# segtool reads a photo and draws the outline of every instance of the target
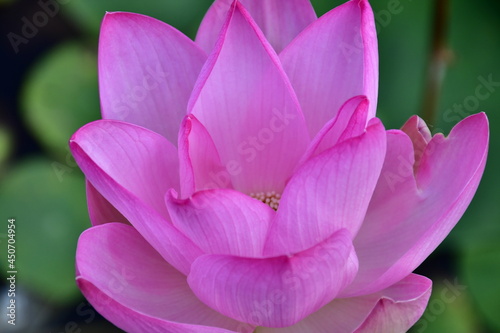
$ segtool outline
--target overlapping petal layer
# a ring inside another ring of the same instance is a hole
[[[100,194],[90,182],[86,181],[86,193],[89,216],[91,222],[93,226],[111,222],[120,222],[124,223],[129,224],[125,217],[108,201]]]
[[[239,172],[230,174],[233,186],[237,190],[245,193],[275,191],[281,192],[310,140],[298,102],[276,54],[246,10],[236,1],[231,9],[216,47],[205,65],[189,104],[189,111],[193,113],[207,129],[215,144],[223,164],[233,163],[238,166]],[[284,147],[293,147],[293,149],[284,149]]]
[[[341,141],[361,135],[365,129],[369,102],[365,96],[355,96],[344,103],[335,117],[328,121],[313,139],[301,160],[301,164],[311,158],[332,147]]]
[[[257,328],[256,333],[302,333],[306,332],[325,333],[397,333],[406,332],[422,315],[428,302],[431,291],[431,280],[418,275],[412,274],[388,288],[376,293],[353,298],[336,299],[298,323],[290,327],[282,328]]]
[[[231,255],[249,257],[262,257],[264,245],[269,225],[275,213],[269,206],[237,191],[224,189],[198,191],[191,198],[179,201],[174,193],[168,194],[166,200],[168,209],[174,225],[200,247],[206,253]]]
[[[387,138],[388,146],[383,169],[362,227],[354,241],[356,250],[360,260],[360,271],[352,285],[345,292],[344,296],[361,295],[382,289],[398,281],[413,271],[442,241],[459,220],[475,193],[485,166],[488,143],[488,122],[484,112],[467,118],[455,126],[447,138],[440,134],[433,137],[426,147],[415,176],[413,172],[414,152],[412,142],[406,134],[400,131],[390,131]]]
[[[345,101],[357,95],[366,95],[369,101],[368,119],[374,117],[377,103],[378,83],[378,63],[377,42],[373,14],[367,0],[357,0],[348,2],[325,14],[307,28],[280,53],[280,58],[301,104],[310,134],[314,136],[330,119],[334,117]]]
[[[126,123],[108,120],[102,120],[88,124],[75,133],[70,141],[70,148],[78,164],[90,182],[143,236],[167,261],[181,271],[187,274],[191,263],[197,256],[201,254],[201,250],[170,224],[168,213],[164,201],[165,194],[169,188],[179,189],[178,157],[175,147],[166,139],[160,135],[141,127]]]
[[[77,250],[77,283],[85,296],[99,312],[118,326],[128,332],[170,332],[177,333],[194,332],[218,333],[241,332],[251,332],[248,326],[223,316],[201,303],[189,288],[185,276],[167,263],[143,238],[133,227],[118,223],[108,223],[87,230],[81,235]],[[241,330],[244,326],[248,329]]]
[[[254,20],[263,32],[266,38],[278,53],[309,24],[316,20],[316,15],[312,6],[309,0],[241,0],[241,2],[249,12]],[[207,53],[211,52],[215,45],[233,0],[216,0],[210,8],[200,26],[196,39],[196,43],[202,47]]]
[[[352,281],[357,270],[357,261],[349,232],[345,230],[340,230],[328,238],[309,249],[292,255],[258,259],[219,255],[207,255],[199,257],[193,264],[188,280],[189,284],[196,295],[206,304],[223,314],[235,319],[260,326],[273,327],[284,327],[292,325],[331,301],[347,285]]]
[[[281,199],[280,207],[271,226],[264,254],[273,255],[284,255],[305,250],[324,240],[329,235],[338,230],[345,228],[354,236],[360,227],[377,181],[383,163],[386,145],[384,128],[378,119],[374,119],[363,135],[344,141],[305,163],[302,167],[297,170],[287,185]]]
[[[413,168],[415,172],[419,167],[421,158],[425,151],[426,147],[428,143],[432,138],[431,132],[425,123],[419,116],[413,116],[402,126],[401,130],[407,134],[410,138],[413,144],[414,152],[414,166]]]
[[[179,135],[179,153],[181,192],[182,197],[190,197],[195,191],[216,188],[232,188],[230,173],[234,173],[238,171],[238,165],[233,171],[232,162],[223,167],[216,147],[206,128],[192,115],[188,115],[183,121]]]

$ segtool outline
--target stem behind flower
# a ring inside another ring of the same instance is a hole
[[[448,66],[453,59],[453,52],[447,45],[447,40],[449,21],[449,0],[435,0],[435,14],[433,22],[432,37],[432,43],[431,50],[428,61],[427,72],[424,89],[422,109],[421,112],[422,118],[430,125],[435,125],[440,94],[444,77]]]

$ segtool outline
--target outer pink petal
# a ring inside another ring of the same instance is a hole
[[[196,191],[214,188],[232,188],[231,179],[229,171],[234,172],[229,164],[226,168],[223,166],[214,143],[205,127],[190,113],[183,121],[179,135],[179,153],[180,165],[181,191],[182,197],[189,197]]]
[[[269,224],[276,213],[269,206],[239,192],[225,189],[219,190],[208,190],[195,193],[191,198],[179,201],[173,193],[167,194],[166,199],[167,206],[174,225],[188,237],[204,251],[209,254],[219,254],[261,258]]]
[[[286,181],[306,148],[309,138],[298,102],[275,53],[249,15],[236,1],[230,12],[217,46],[205,67],[190,101],[190,111],[204,124],[213,140],[224,164],[232,163],[238,167],[239,173],[232,175],[232,183],[235,189],[245,193],[274,191],[281,192]]]
[[[309,0],[239,0],[247,9],[277,53],[278,53],[308,25],[316,19],[316,15],[312,6]],[[209,54],[214,47],[224,22],[233,0],[216,0],[210,8],[200,26],[195,42],[199,45]]]
[[[143,236],[169,263],[184,273],[188,273],[191,262],[203,252],[176,229],[172,225],[169,221],[168,213],[164,201],[164,195],[169,188],[179,188],[177,151],[174,146],[162,136],[146,129],[131,124],[108,120],[101,120],[89,124],[83,127],[74,134],[70,141],[70,148],[78,164],[87,178],[92,184]]]
[[[82,234],[79,240],[76,259],[77,265],[77,282],[84,295],[96,309],[100,313],[120,328],[128,332],[194,332],[234,332],[242,324],[221,315],[201,303],[192,292],[187,284],[186,277],[171,266],[151,247],[133,227],[117,223],[110,223],[89,229]]]
[[[206,57],[205,53],[183,34],[166,24],[153,18],[137,14],[117,12],[118,13],[107,13],[102,24],[99,45],[99,79],[102,113],[103,118],[121,120],[143,126],[163,135],[171,142],[176,144],[179,125],[186,114],[187,102]]]
[[[339,111],[336,116],[326,123],[316,136],[313,139],[302,159],[302,163],[328,149],[332,147],[339,142],[347,139],[361,135],[365,129],[366,121],[366,117],[368,109],[368,99],[364,96],[357,96],[346,101]]]
[[[111,222],[121,222],[126,224],[130,224],[123,215],[97,191],[93,185],[87,180],[86,183],[86,192],[89,215],[91,222],[93,226]]]
[[[259,326],[276,327],[286,327],[294,324],[331,301],[341,289],[350,283],[357,270],[357,262],[348,231],[340,230],[328,239],[305,251],[293,255],[261,259],[256,259],[217,255],[200,256],[193,264],[188,282],[195,294],[206,304],[223,314],[235,319]]]
[[[294,253],[309,248],[337,230],[345,228],[354,236],[360,227],[377,181],[384,160],[386,143],[384,129],[380,121],[375,118],[372,125],[368,127],[366,133],[360,136],[343,142],[337,145],[305,163],[293,176],[284,191],[276,217],[271,225],[265,249],[265,254],[273,255]]]
[[[293,326],[281,329],[267,328],[258,328],[256,333],[302,333],[306,332],[325,333],[359,333],[363,332],[370,333],[397,333],[406,332],[418,319],[423,314],[431,292],[431,280],[418,275],[412,274],[389,288],[377,293],[353,298],[341,299],[336,299],[319,310]]]
[[[440,134],[433,137],[426,148],[416,175],[416,181],[413,175],[413,166],[414,154],[411,142],[407,135],[400,131],[388,131],[388,150],[381,176],[362,227],[355,239],[355,247],[360,259],[360,271],[352,285],[342,294],[346,296],[361,295],[379,290],[392,284],[411,272],[438,246],[459,220],[470,202],[476,190],[483,172],[486,160],[488,143],[488,122],[485,114],[477,114],[467,118],[455,126],[446,139]]]
[[[430,298],[431,292],[432,281],[422,276],[412,274],[399,282],[379,292],[380,298],[369,316],[359,328],[354,333],[394,333],[405,332],[417,322],[424,312]]]
[[[376,33],[372,10],[367,0],[353,0],[334,9],[323,16],[311,25],[281,52],[280,58],[300,101],[308,126],[310,134],[314,136],[328,120],[334,117],[344,102],[351,97],[359,95],[366,95],[370,102],[368,115],[368,119],[374,117],[377,103],[378,83],[378,55]]]

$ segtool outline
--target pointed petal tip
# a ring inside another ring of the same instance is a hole
[[[462,120],[462,121],[469,120],[467,121],[471,121],[473,120],[485,125],[489,125],[489,119],[486,112],[482,111],[482,112],[477,113],[469,116]]]
[[[486,146],[489,140],[489,120],[485,112],[481,112],[476,114],[471,115],[463,119],[454,126],[447,137],[448,138],[458,135],[463,131],[474,131],[478,135],[486,135]]]
[[[165,199],[167,202],[180,203],[185,201],[185,199],[180,199],[179,196],[178,192],[174,189],[172,188],[168,190],[165,195]]]
[[[347,100],[342,106],[335,116],[328,121],[313,139],[309,146],[307,151],[303,156],[300,162],[298,163],[297,168],[309,159],[325,150],[346,139],[360,135],[366,128],[366,110],[368,110],[369,102],[368,98],[364,95],[358,95]]]
[[[274,63],[281,69],[281,63],[276,52],[267,39],[263,32],[257,24],[248,10],[244,7],[240,1],[235,0],[233,4],[234,12],[240,14],[244,18],[247,23],[254,31],[257,37],[260,41],[262,45],[269,55]]]
[[[369,131],[370,129],[380,131],[385,131],[385,127],[383,123],[379,118],[375,117],[373,118],[371,118],[368,122],[366,131]]]
[[[216,45],[199,78],[189,103],[188,110],[196,115],[210,135],[216,148],[223,166],[234,162],[242,165],[243,174],[231,175],[232,186],[237,189],[248,193],[274,189],[281,190],[307,145],[309,138],[299,103],[293,89],[277,55],[256,24],[243,6],[237,3],[234,12],[227,20]],[[266,149],[262,149],[259,142],[256,150],[252,145],[251,139],[261,134],[271,133],[272,139],[264,138]],[[289,145],[296,148],[277,155],[273,151]],[[279,161],[283,166],[279,173],[273,165]],[[218,110],[217,117],[213,117],[213,108]],[[236,108],[239,112],[233,113]]]
[[[140,129],[145,129],[144,127],[124,121],[111,119],[98,119],[85,124],[75,131],[69,140],[70,147],[78,143],[83,137],[89,133],[87,132],[94,131],[98,127],[104,130],[113,128],[115,125],[123,128],[128,127],[132,129],[136,128],[142,130]],[[95,136],[95,132],[93,135]]]
[[[367,6],[367,5],[369,6],[370,4],[368,0],[356,0],[353,2],[355,2],[360,5],[363,6]]]
[[[118,25],[120,24],[126,20],[136,18],[144,18],[158,20],[156,19],[142,14],[120,11],[113,11],[109,12],[105,12],[101,24],[101,35],[103,30],[108,28],[111,26]]]
[[[181,123],[181,129],[184,129],[184,133],[186,134],[190,134],[193,127],[194,123],[200,123],[198,119],[192,113],[188,113],[183,119]]]
[[[414,170],[416,171],[420,163],[421,157],[428,143],[432,138],[432,134],[424,120],[415,114],[414,116],[410,117],[401,128],[401,131],[405,133],[411,140],[413,144],[414,150]]]
[[[196,43],[208,52],[210,52],[215,44],[225,18],[226,13],[238,6],[244,7],[251,15],[266,37],[266,38],[278,53],[306,27],[317,18],[313,8],[309,0],[278,0],[274,1],[260,0],[244,0],[240,1],[224,0],[215,0],[200,25],[196,38]]]
[[[344,104],[347,104],[349,102],[356,101],[358,103],[369,103],[369,98],[365,95],[356,95],[347,100]]]
[[[114,11],[106,11],[103,17],[103,22],[106,21],[110,20],[124,12]]]
[[[340,108],[343,102],[354,95],[365,94],[370,99],[368,118],[374,117],[377,103],[378,79],[378,56],[375,26],[372,10],[364,2],[350,1],[333,9],[311,24],[280,53],[280,57],[294,87],[306,118],[310,132],[315,135],[321,128]]]
[[[192,126],[192,119],[190,115],[186,115],[182,120],[180,126],[178,140],[178,147],[181,147],[181,143],[187,144],[188,139],[190,132],[191,134]]]
[[[85,124],[76,130],[72,135],[69,140],[70,143],[77,141],[82,134],[87,131],[89,127],[95,126],[95,125],[105,121],[107,120],[98,119],[100,120],[95,120]]]
[[[422,118],[420,116],[416,115],[412,115],[405,123],[402,127],[403,127],[407,124],[412,124],[416,123],[420,120],[422,120]]]

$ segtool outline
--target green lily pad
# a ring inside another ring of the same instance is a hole
[[[61,155],[67,153],[67,143],[71,135],[80,127],[89,122],[100,118],[97,79],[97,71],[96,52],[87,50],[79,44],[69,43],[57,47],[38,63],[28,77],[21,101],[25,120],[38,140],[51,151]]]
[[[1,249],[0,266],[2,274],[13,269],[17,270],[16,285],[31,288],[47,300],[57,303],[73,300],[79,293],[75,283],[75,253],[77,240],[81,232],[89,226],[85,197],[84,181],[77,169],[66,166],[68,172],[63,175],[57,173],[56,162],[46,159],[39,158],[34,160],[27,160],[14,166],[3,182],[0,191],[0,208],[1,216],[0,245]],[[12,263],[7,261],[6,255],[8,243],[7,232],[8,219],[15,219],[15,260],[14,267],[7,267]]]

